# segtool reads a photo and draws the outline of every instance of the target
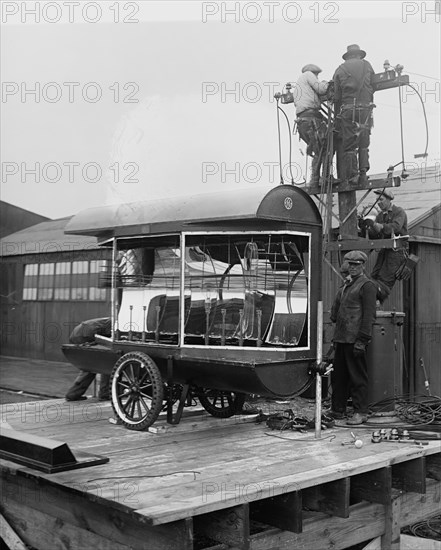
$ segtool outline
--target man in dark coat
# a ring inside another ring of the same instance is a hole
[[[369,155],[370,135],[372,124],[372,110],[375,106],[373,102],[373,81],[374,71],[370,63],[364,59],[366,53],[356,43],[347,47],[347,52],[342,56],[345,62],[338,67],[333,77],[334,85],[334,92],[335,112],[340,122],[340,132],[343,150],[343,174],[338,175],[343,179],[347,179],[354,183],[366,183],[369,166]]]
[[[380,196],[378,200],[378,204],[381,211],[376,217],[375,222],[369,230],[369,237],[373,239],[390,239],[396,236],[403,236],[408,234],[407,223],[407,215],[403,208],[392,204],[394,198],[394,194],[389,188],[381,190],[375,190],[374,193]],[[370,277],[378,283],[379,299],[381,303],[387,298],[396,281],[396,274],[400,266],[405,261],[406,251],[402,248],[395,249],[381,249],[378,253],[376,262]]]
[[[339,418],[345,418],[348,397],[351,396],[354,410],[353,416],[346,423],[350,425],[358,425],[366,422],[368,411],[368,383],[367,360],[367,346],[371,340],[373,323],[375,319],[376,301],[376,291],[374,283],[364,274],[364,267],[367,260],[366,253],[359,251],[352,251],[345,255],[344,260],[348,262],[351,280],[346,283],[343,289],[338,291],[335,301],[332,307],[331,320],[336,323],[333,340],[335,355],[333,365],[334,369],[331,374],[332,390],[332,417]]]
[[[95,334],[99,334],[105,336],[110,336],[111,332],[111,318],[99,318],[85,321],[76,326],[72,332],[69,338],[70,343],[80,345],[90,344],[95,341]],[[78,375],[73,384],[67,391],[66,396],[66,401],[74,401],[86,399],[84,394],[95,379],[97,373],[80,370]],[[110,399],[110,375],[100,374],[100,381],[98,398],[102,401]]]

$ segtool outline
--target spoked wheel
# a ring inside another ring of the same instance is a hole
[[[217,390],[205,390],[204,392],[198,395],[199,400],[201,404],[208,413],[217,418],[227,418],[232,416],[241,411],[246,398],[246,394]]]
[[[112,406],[116,415],[128,429],[137,430],[144,430],[155,422],[162,408],[163,402],[163,383],[158,367],[150,357],[140,352],[133,352],[123,355],[116,363],[111,374],[111,384]]]

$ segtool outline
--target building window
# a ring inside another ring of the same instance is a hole
[[[29,264],[25,265],[24,275],[23,300],[54,301],[105,301],[107,296],[105,288],[100,288],[99,281],[99,274],[103,262],[99,260],[86,261],[60,262],[37,264]]]
[[[38,266],[40,265],[36,264],[26,264],[25,267],[24,281],[23,296],[23,300],[36,300],[37,298]]]
[[[55,277],[54,300],[70,300],[70,284],[71,266],[71,262],[60,262],[55,264]]]

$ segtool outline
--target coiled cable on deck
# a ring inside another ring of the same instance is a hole
[[[369,405],[369,408],[376,413],[380,413],[383,411],[390,411],[393,404],[392,414],[397,417],[403,422],[415,426],[429,426],[433,429],[437,429],[441,430],[441,398],[434,396],[428,396],[419,394],[412,396],[406,394],[397,396],[392,398],[388,398]]]

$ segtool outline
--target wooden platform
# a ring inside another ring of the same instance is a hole
[[[170,427],[161,421],[155,424],[157,433],[133,432],[108,421],[112,416],[110,403],[88,402],[67,403],[62,400],[3,405],[0,419],[16,430],[67,442],[71,448],[109,457],[110,461],[106,464],[54,474],[46,474],[5,460],[1,461],[2,490],[1,513],[23,541],[37,549],[73,549],[119,550],[136,549],[161,550],[232,548],[263,550],[344,548],[382,536],[382,548],[398,548],[401,527],[439,512],[441,496],[441,442],[432,442],[422,447],[413,444],[385,443],[373,444],[370,439],[372,429],[352,429],[365,442],[361,449],[340,444],[350,438],[350,430],[344,427],[323,431],[321,440],[315,440],[314,433],[276,432],[246,416],[218,421],[204,412],[191,413],[186,409],[180,426]]]

